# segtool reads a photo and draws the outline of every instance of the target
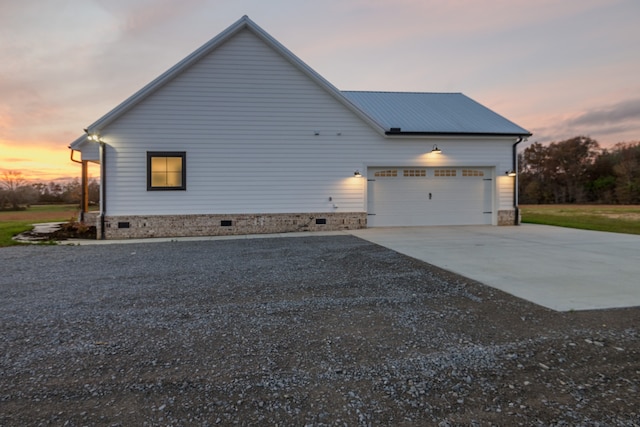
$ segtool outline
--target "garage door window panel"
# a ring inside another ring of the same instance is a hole
[[[404,169],[403,172],[403,176],[406,177],[426,177],[426,169]]]
[[[398,172],[397,169],[390,169],[388,170],[383,170],[375,172],[374,176],[377,177],[396,177],[398,176]]]
[[[434,172],[434,176],[437,177],[456,177],[457,175],[457,170],[455,169],[435,169]]]

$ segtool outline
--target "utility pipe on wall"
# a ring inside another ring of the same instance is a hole
[[[106,149],[104,141],[99,141],[100,175],[100,230],[101,228],[100,237],[101,240],[105,240],[105,226],[106,204]]]

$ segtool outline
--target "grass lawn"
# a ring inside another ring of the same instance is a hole
[[[522,223],[530,223],[550,225],[573,228],[631,234],[640,234],[640,205],[521,205]]]
[[[24,211],[0,211],[0,247],[9,246],[19,244],[12,240],[12,237],[18,234],[31,229],[33,223],[56,222],[68,221],[77,215],[79,208],[76,204],[70,205],[42,205],[34,206]]]

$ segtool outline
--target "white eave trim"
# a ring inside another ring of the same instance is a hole
[[[80,137],[79,137],[70,144],[68,148],[72,149],[73,150],[78,150],[80,146],[87,142],[87,135],[85,134]]]

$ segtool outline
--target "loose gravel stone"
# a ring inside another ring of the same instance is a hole
[[[552,312],[457,275],[350,236],[314,237],[77,246],[24,246],[0,249],[0,425],[296,425],[319,426],[352,425],[608,425],[631,426],[640,424],[639,308],[565,313]]]

